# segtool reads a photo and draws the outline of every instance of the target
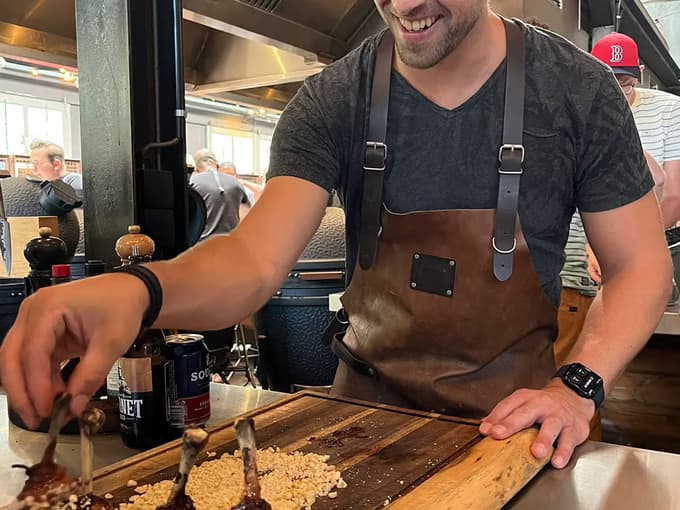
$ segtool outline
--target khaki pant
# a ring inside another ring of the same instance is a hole
[[[581,332],[589,309],[595,297],[584,296],[576,290],[567,288],[563,288],[561,295],[561,302],[558,311],[558,321],[559,333],[558,338],[554,345],[554,349],[556,365],[559,368],[563,363],[569,353],[573,348]],[[601,435],[600,412],[597,411],[591,422],[591,433],[589,437],[590,440],[601,440]]]

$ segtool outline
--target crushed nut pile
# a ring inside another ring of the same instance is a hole
[[[299,510],[311,507],[318,497],[328,496],[333,497],[337,496],[335,489],[347,487],[339,471],[326,463],[329,457],[311,453],[305,454],[301,452],[286,453],[270,448],[265,450],[258,450],[257,457],[263,499],[270,503],[273,510]],[[229,510],[240,501],[243,493],[243,466],[238,449],[233,455],[226,454],[217,459],[207,461],[192,470],[187,487],[187,493],[193,500],[197,510]],[[120,510],[155,510],[157,506],[166,502],[173,483],[167,480],[155,484],[136,487],[137,494],[130,498],[131,502],[120,506]]]

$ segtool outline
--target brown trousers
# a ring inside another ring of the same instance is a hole
[[[561,295],[561,302],[558,311],[558,316],[559,334],[554,346],[555,359],[557,368],[561,366],[569,353],[573,348],[580,334],[584,324],[586,316],[595,297],[584,296],[575,289],[563,288]],[[600,420],[600,413],[598,410],[591,421],[591,433],[589,437],[590,440],[601,440],[602,434]]]

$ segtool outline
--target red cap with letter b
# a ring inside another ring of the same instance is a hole
[[[597,42],[591,50],[591,54],[599,60],[611,67],[615,75],[626,75],[631,76],[637,79],[641,79],[641,75],[638,51],[638,47],[634,40],[626,35],[614,32],[604,37]]]

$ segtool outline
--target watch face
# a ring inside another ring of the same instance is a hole
[[[574,364],[565,375],[565,379],[573,389],[583,396],[591,399],[595,392],[601,384],[601,378],[582,365],[578,364]]]

